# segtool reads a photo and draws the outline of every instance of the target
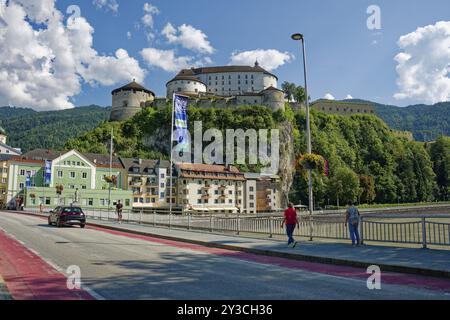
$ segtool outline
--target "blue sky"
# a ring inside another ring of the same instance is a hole
[[[230,63],[232,52],[274,49],[289,56],[278,67],[272,70],[279,78],[279,88],[284,80],[303,85],[301,57],[299,43],[291,40],[290,35],[295,32],[303,33],[306,39],[309,79],[309,93],[314,101],[329,93],[337,99],[342,99],[349,95],[353,97],[402,106],[417,103],[430,103],[448,99],[450,92],[447,74],[423,84],[420,78],[432,69],[440,68],[446,56],[435,57],[420,74],[413,75],[408,71],[426,58],[426,51],[434,42],[407,44],[401,49],[398,43],[400,36],[416,32],[417,27],[435,26],[437,21],[450,21],[450,2],[445,0],[424,1],[412,0],[381,1],[349,0],[302,1],[298,0],[232,0],[222,1],[202,0],[180,1],[171,0],[159,1],[86,0],[82,1],[62,0],[56,2],[56,8],[67,17],[66,9],[71,5],[79,6],[82,16],[93,29],[93,47],[99,55],[114,56],[117,49],[124,48],[128,55],[139,63],[138,67],[146,73],[143,84],[160,96],[165,95],[165,84],[177,71],[165,71],[161,67],[149,64],[140,52],[145,48],[153,48],[159,50],[172,50],[176,57],[190,57],[190,62],[210,61],[209,65],[225,65]],[[91,75],[91,81],[80,80],[80,90],[75,95],[67,94],[70,102],[77,106],[90,104],[111,105],[110,90],[126,83],[124,75],[111,86],[106,80],[96,81],[95,75]],[[202,32],[213,51],[189,49],[181,42],[169,42],[162,32],[169,22],[175,29],[184,24]],[[366,11],[371,4],[378,5],[381,11],[381,30],[368,30],[366,23],[369,16]],[[147,27],[142,22],[145,2],[150,4],[160,12],[152,14],[153,28]],[[409,50],[413,58],[403,63],[400,74],[395,67],[400,63],[393,58],[404,50]],[[434,87],[433,81],[441,81],[443,89],[431,96],[418,91]],[[442,31],[448,29],[446,25],[429,31],[429,38],[438,41]],[[400,100],[393,97],[400,91],[404,92]],[[9,96],[10,104],[21,105]],[[154,35],[153,39],[146,38],[149,31]],[[444,34],[444,40],[450,39],[450,34]],[[395,82],[399,79],[403,82],[400,86]]]

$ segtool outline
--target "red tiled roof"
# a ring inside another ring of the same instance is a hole
[[[240,175],[240,171],[235,167],[230,165],[230,170],[228,170],[227,166],[223,165],[200,164],[196,163],[178,163],[177,166],[182,170],[200,171],[205,172],[229,173],[239,173]]]

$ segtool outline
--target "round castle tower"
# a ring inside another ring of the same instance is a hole
[[[111,92],[112,96],[112,108],[110,116],[110,121],[119,121],[126,120],[132,117],[144,107],[148,104],[154,102],[155,94],[151,91],[134,81],[134,79],[131,83],[116,89]]]

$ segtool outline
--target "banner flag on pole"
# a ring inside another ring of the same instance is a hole
[[[174,102],[174,124],[176,131],[176,140],[178,144],[176,150],[183,152],[191,152],[190,144],[190,140],[189,138],[187,112],[188,98],[184,96],[176,95],[175,93]]]
[[[50,160],[45,160],[45,172],[44,183],[46,184],[50,184],[51,180],[51,171],[52,161]]]
[[[31,187],[31,172],[29,171],[27,171],[26,176],[26,187],[29,188]]]

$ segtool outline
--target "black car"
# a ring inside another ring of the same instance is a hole
[[[78,225],[82,228],[86,227],[85,226],[86,220],[85,215],[81,208],[76,206],[60,206],[51,211],[48,219],[48,225],[54,225],[60,227],[64,225]]]

